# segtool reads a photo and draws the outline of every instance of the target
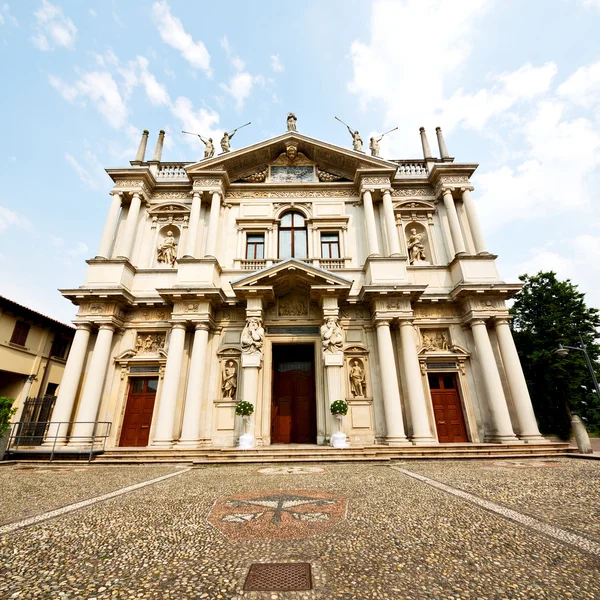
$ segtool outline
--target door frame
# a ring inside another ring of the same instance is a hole
[[[322,444],[324,437],[331,437],[331,424],[326,413],[326,404],[324,370],[323,358],[321,350],[321,337],[317,335],[296,336],[290,335],[273,334],[265,337],[264,352],[264,366],[262,375],[260,379],[263,392],[260,396],[262,400],[262,405],[257,406],[256,424],[260,423],[260,429],[264,445],[271,445],[271,426],[274,376],[273,369],[273,345],[289,345],[298,344],[314,346],[314,372],[316,427],[316,444]]]
[[[314,424],[314,436],[315,442],[310,442],[307,444],[316,443],[317,437],[317,418],[316,395],[316,366],[315,345],[312,343],[305,343],[299,342],[292,345],[301,345],[307,347],[312,347],[313,355],[312,368],[313,378],[312,376],[314,407],[313,418]],[[272,365],[271,372],[271,420],[272,418],[272,414],[273,400],[272,393],[275,388],[275,382],[276,372]],[[271,351],[273,354],[273,346],[284,346],[288,347],[293,344],[289,344],[274,342],[276,343],[271,344]],[[270,432],[272,429],[272,419],[271,422],[271,427]],[[289,442],[292,443],[300,443],[298,442]]]
[[[125,396],[123,404],[121,417],[120,419],[118,435],[115,441],[115,446],[121,448],[127,446],[121,446],[121,439],[123,432],[123,428],[128,402],[131,392],[133,380],[157,378],[157,387],[154,400],[153,408],[149,430],[148,442],[146,446],[138,446],[141,448],[146,448],[151,445],[159,401],[159,393],[163,379],[158,374],[140,373],[128,377]]]
[[[460,387],[458,373],[450,370],[446,371],[438,370],[440,371],[427,371],[427,380],[430,392],[430,400],[433,411],[433,419],[436,435],[439,443],[449,444],[450,443],[469,443],[469,434],[466,417],[460,393]],[[464,427],[465,441],[463,442],[441,442],[439,439],[439,433],[437,427],[437,422],[433,405],[432,391],[430,387],[429,380],[429,375],[439,377],[450,375],[454,376],[455,388],[436,388],[436,391],[447,391],[445,390],[456,392],[456,397],[458,401],[458,408],[460,409],[462,422]]]
[[[480,438],[478,433],[475,415],[469,389],[466,372],[466,366],[462,360],[456,368],[430,369],[430,365],[435,364],[433,361],[426,363],[426,370],[423,377],[430,409],[432,416],[432,425],[436,440],[439,442],[429,383],[427,374],[455,373],[457,384],[457,390],[463,415],[467,437],[467,443],[480,443]]]

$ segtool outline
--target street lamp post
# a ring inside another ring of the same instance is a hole
[[[582,337],[579,333],[578,335],[580,340],[581,346],[577,347],[571,346],[564,346],[561,344],[559,344],[559,348],[555,351],[558,355],[562,357],[568,355],[570,350],[577,350],[583,352],[585,357],[586,361],[595,389],[597,395],[600,399],[600,386],[597,380],[593,366]]]
[[[596,393],[600,399],[600,389],[591,360],[581,334],[578,334],[581,344],[579,347],[571,346],[564,346],[559,343],[559,348],[554,352],[562,357],[567,356],[570,350],[577,350],[583,352],[585,357],[587,366],[591,375]],[[587,454],[593,452],[585,426],[579,416],[573,415],[571,423],[578,447],[581,453]]]

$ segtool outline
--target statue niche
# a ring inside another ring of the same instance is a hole
[[[353,398],[363,398],[367,396],[366,389],[367,389],[366,382],[366,378],[363,360],[356,358],[354,358],[349,361],[349,377],[351,394]]]
[[[409,263],[414,266],[425,265],[430,265],[430,252],[426,230],[422,224],[413,222],[406,225],[405,229],[406,235],[406,241],[409,259]]]
[[[159,241],[156,249],[157,253],[157,262],[166,264],[170,267],[174,267],[177,257],[179,235],[179,231],[178,227],[168,226],[161,229],[159,236]]]
[[[223,369],[222,376],[221,395],[223,399],[235,399],[236,395],[238,374],[237,363],[231,359],[227,359],[224,364]]]

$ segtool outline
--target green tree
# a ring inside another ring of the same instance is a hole
[[[578,414],[592,432],[600,432],[600,400],[594,390],[590,374],[582,352],[572,351],[565,357],[558,356],[555,351],[561,343],[565,345],[580,346],[580,334],[599,375],[598,358],[600,354],[600,346],[596,341],[600,319],[598,309],[586,307],[584,296],[570,280],[558,281],[555,272],[540,272],[535,275],[521,275],[520,280],[525,284],[510,310],[514,318],[511,324],[515,341],[531,396],[534,409],[542,433],[559,435],[563,439],[568,439],[570,432],[570,414]]]
[[[16,411],[16,407],[13,408],[14,399],[0,396],[0,438],[7,432],[9,428],[9,424],[12,417]]]

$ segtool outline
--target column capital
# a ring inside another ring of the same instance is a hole
[[[172,330],[179,329],[183,329],[184,331],[187,329],[187,325],[185,322],[181,322],[180,321],[176,322],[172,322],[171,324],[171,328]]]
[[[494,323],[497,325],[505,325],[503,324],[509,325],[510,321],[513,319],[512,315],[504,315],[502,316],[498,316],[494,317]]]
[[[75,326],[76,330],[81,330],[90,332],[92,331],[92,327],[90,323],[76,323]]]
[[[396,320],[399,326],[402,327],[411,326],[409,327],[414,327],[414,321],[412,317],[407,317],[409,318],[397,318]]]
[[[475,325],[482,325],[486,326],[486,320],[480,317],[476,317],[472,319],[471,319],[468,324],[472,327]]]
[[[460,189],[462,195],[463,193],[463,196],[465,192],[470,192],[474,191],[475,188],[472,186],[462,186],[458,189]]]
[[[99,325],[98,329],[101,330],[109,330],[112,332],[114,332],[116,330],[116,326],[112,323],[103,323]]]
[[[391,187],[387,187],[385,188],[380,188],[379,191],[382,195],[387,193],[387,194],[391,196],[392,189]]]
[[[200,322],[202,323],[196,323],[195,326],[195,330],[199,330],[210,331],[211,328],[209,323],[205,322]]]
[[[196,199],[197,197],[201,198],[202,194],[202,191],[197,189],[194,189],[192,192],[192,198]]]
[[[374,324],[376,328],[383,327],[383,326],[388,327],[390,326],[390,321],[393,319],[385,319],[377,318],[374,320]]]
[[[114,198],[117,197],[119,197],[122,202],[123,196],[123,191],[113,190],[108,193]]]
[[[448,194],[451,196],[452,196],[454,188],[448,187],[442,187],[440,191],[441,191],[441,195],[444,196]]]

